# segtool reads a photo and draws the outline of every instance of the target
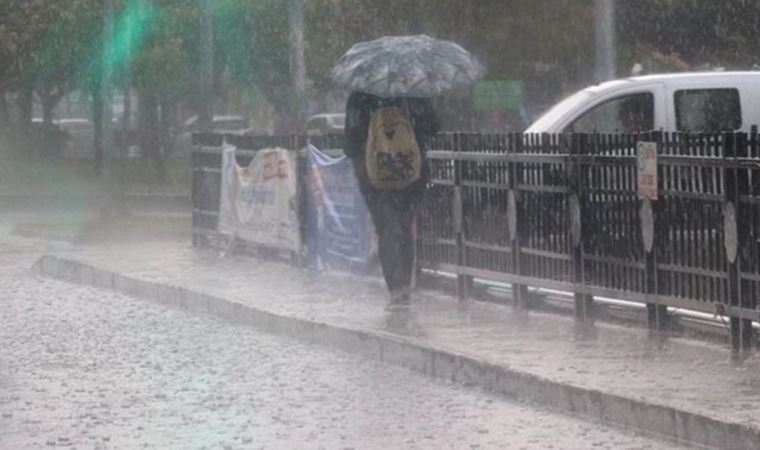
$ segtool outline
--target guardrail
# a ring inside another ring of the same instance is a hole
[[[456,274],[458,297],[466,298],[474,277],[513,284],[514,304],[525,308],[527,285],[575,293],[575,313],[580,320],[593,318],[593,296],[619,298],[645,304],[650,328],[660,330],[669,328],[667,307],[682,308],[730,318],[731,346],[736,352],[750,348],[754,340],[752,322],[760,320],[757,298],[760,293],[760,145],[756,133],[611,135],[545,135],[448,133],[437,135],[428,154],[431,175],[424,201],[418,213],[418,264],[423,270]],[[195,135],[198,146],[193,155],[193,220],[195,245],[215,234],[219,197],[221,135]],[[657,200],[640,199],[637,181],[637,142],[648,141],[657,143]],[[250,158],[256,150],[276,145],[295,150],[303,148],[308,139],[302,136],[229,136],[225,140],[243,150],[237,155]],[[335,136],[312,139],[319,148],[342,148],[342,138]],[[298,184],[304,186],[305,176],[301,173]]]

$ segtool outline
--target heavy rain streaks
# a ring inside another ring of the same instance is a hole
[[[739,0],[1,0],[0,13],[0,447],[5,448],[667,448],[675,443],[711,448],[754,448],[760,440],[760,304],[760,55],[760,1]]]

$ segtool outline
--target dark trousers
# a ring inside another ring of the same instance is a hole
[[[373,222],[378,235],[378,248],[380,261],[387,287],[392,292],[411,287],[411,280],[414,267],[414,248],[413,229],[415,204],[420,193],[418,189],[411,189],[392,191],[381,191],[360,182],[365,201],[372,217]]]

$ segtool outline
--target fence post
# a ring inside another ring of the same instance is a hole
[[[304,196],[307,191],[304,186],[306,180],[302,173],[302,167],[306,162],[301,154],[301,149],[305,147],[307,140],[305,136],[295,134],[288,137],[290,141],[288,149],[294,153],[295,173],[292,175],[296,177],[296,192],[295,199],[296,203],[295,207],[298,220],[298,227],[299,245],[297,251],[291,251],[290,258],[291,267],[304,267],[306,258],[304,256],[304,244],[307,238],[307,234],[304,229],[305,219],[305,201]]]
[[[202,152],[207,143],[215,144],[206,133],[193,135],[192,140],[194,149],[191,154],[192,178],[192,191],[191,195],[193,214],[192,226],[193,240],[193,246],[198,248],[209,247],[210,245],[209,237],[206,233],[206,218],[207,212],[211,210],[211,206],[207,204],[210,196],[206,193],[209,182],[206,178],[212,175],[206,170],[206,166],[212,159],[209,154]],[[219,168],[221,171],[221,162]]]
[[[724,231],[724,246],[728,263],[728,295],[729,304],[734,307],[745,308],[751,305],[752,299],[742,292],[740,256],[739,252],[746,240],[748,233],[746,220],[742,220],[744,216],[741,201],[741,195],[747,193],[748,187],[748,179],[746,171],[737,169],[735,165],[726,167],[724,177],[724,191],[725,197],[723,207]],[[730,343],[734,354],[745,353],[751,349],[753,336],[752,321],[738,317],[730,316]],[[723,137],[724,149],[724,158],[730,165],[735,157],[746,156],[747,146],[747,134],[735,133],[724,133]]]
[[[741,252],[740,257],[744,264],[751,268],[757,256],[751,249],[753,245],[757,245],[757,230],[758,222],[753,212],[753,208],[745,204],[741,208],[742,213],[739,224],[740,248],[750,250]],[[744,169],[741,173],[740,182],[740,195],[756,195],[758,183],[757,172]],[[740,156],[747,158],[756,158],[758,154],[758,125],[752,125],[749,135],[744,135],[748,141],[741,149]],[[742,299],[744,308],[754,310],[758,309],[758,291],[747,283]],[[747,348],[758,345],[757,334],[750,319],[744,323],[744,337]]]
[[[469,297],[469,277],[467,275],[461,274],[459,269],[465,266],[466,262],[463,223],[463,207],[462,188],[461,184],[463,175],[463,163],[458,154],[469,149],[469,141],[468,136],[464,133],[457,133],[454,137],[454,182],[453,203],[452,208],[454,229],[456,237],[457,269],[457,284],[456,288],[458,301],[462,302],[467,301]]]
[[[583,207],[584,189],[584,184],[582,156],[589,154],[589,145],[588,134],[572,134],[569,151],[571,157],[568,162],[569,180],[571,190],[569,200],[570,226],[573,249],[573,259],[574,281],[576,288],[574,295],[574,307],[575,317],[581,321],[594,320],[594,312],[593,296],[585,293],[585,270],[583,257],[586,228],[584,221],[585,216]],[[563,143],[567,144],[567,137],[562,135]],[[580,288],[581,292],[576,291]]]
[[[668,315],[667,306],[656,303],[646,302],[647,318],[647,326],[651,332],[658,334],[668,328]],[[658,295],[657,280],[657,263],[655,251],[652,247],[647,251],[645,246],[645,286],[648,300],[654,298]],[[654,209],[655,209],[650,200],[646,199],[642,203],[640,214],[640,219],[643,224],[648,221],[652,224],[652,228],[656,229],[655,223],[656,219]]]
[[[645,293],[648,300],[655,300],[655,304],[647,300],[646,306],[647,314],[647,325],[653,337],[660,336],[660,332],[669,329],[667,306],[656,302],[658,294],[656,245],[658,232],[657,206],[659,202],[644,198],[640,203],[639,217],[641,226],[642,238],[645,254]],[[658,154],[662,154],[662,147],[664,139],[661,131],[650,134],[649,139],[655,141]],[[658,198],[663,194],[658,191]],[[660,179],[658,175],[658,185]]]
[[[513,263],[513,275],[518,276],[522,275],[521,264],[520,240],[525,226],[524,220],[519,213],[518,205],[520,200],[519,185],[523,178],[523,164],[511,158],[508,163],[509,171],[508,183],[509,187],[508,212],[512,225],[511,235]],[[527,304],[527,286],[522,284],[513,282],[512,287],[513,305],[515,309],[522,310],[526,308]],[[523,152],[524,139],[532,140],[534,136],[524,136],[519,133],[512,133],[510,136],[508,152],[511,155],[517,155]]]

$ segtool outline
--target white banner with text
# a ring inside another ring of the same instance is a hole
[[[257,152],[247,167],[238,165],[235,154],[235,147],[225,145],[223,150],[221,186],[220,192],[219,231],[251,242],[275,248],[289,250],[296,252],[300,251],[300,234],[299,229],[296,175],[297,158],[295,153],[282,148],[263,149]]]

